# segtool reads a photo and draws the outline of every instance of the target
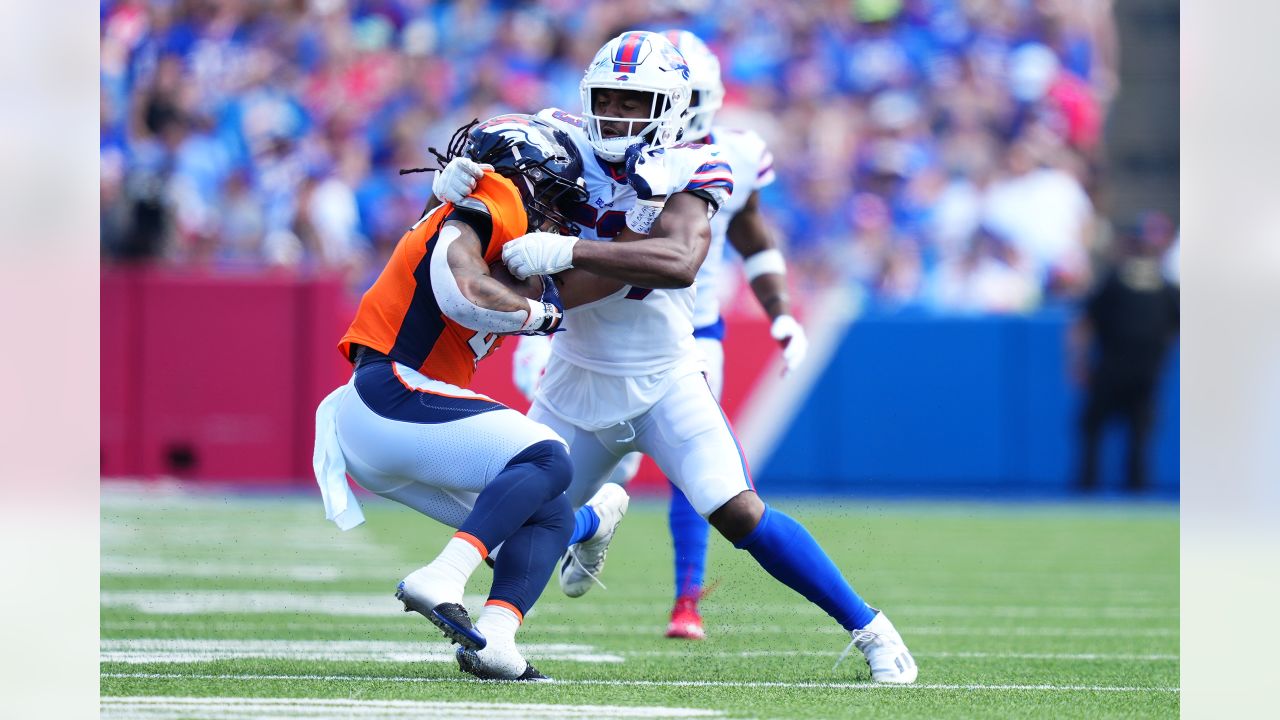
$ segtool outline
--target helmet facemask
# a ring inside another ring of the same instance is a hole
[[[684,125],[690,90],[688,68],[678,50],[665,38],[654,33],[631,31],[613,39],[598,52],[580,84],[583,117],[589,142],[599,157],[608,162],[621,162],[628,147],[643,142],[653,148],[666,148],[678,144]],[[609,116],[596,111],[597,93],[604,90],[641,93],[646,96],[647,112],[639,112],[640,117],[620,117],[615,108]],[[605,137],[603,125],[607,123],[623,124],[619,135]]]
[[[581,230],[570,218],[574,207],[588,201],[588,195],[582,178],[572,183],[547,167],[558,158],[546,157],[541,162],[520,156],[520,147],[514,144],[509,149],[516,157],[514,164],[498,168],[498,172],[512,181],[517,187],[522,197],[528,219],[528,232],[546,230],[549,223],[553,231],[568,235],[576,235]]]

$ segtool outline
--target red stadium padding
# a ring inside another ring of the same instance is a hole
[[[315,408],[323,397],[349,378],[350,368],[335,349],[357,303],[334,277],[303,278],[287,274],[226,275],[153,269],[105,269],[102,274],[102,475],[109,477],[167,477],[251,483],[310,483]],[[725,405],[732,419],[776,351],[763,318],[740,317],[727,320]],[[480,365],[473,384],[476,389],[523,412],[529,405],[510,381],[513,340]],[[632,488],[663,491],[665,480],[648,460]]]
[[[135,361],[140,329],[139,306],[139,281],[136,273],[104,269],[101,275],[100,294],[100,388],[100,454],[102,475],[114,477],[136,475],[140,470],[138,423],[139,377]]]

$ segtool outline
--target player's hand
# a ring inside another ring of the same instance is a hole
[[[454,157],[442,171],[438,172],[432,183],[433,194],[440,200],[445,202],[456,203],[465,197],[471,194],[486,169],[492,171],[493,167],[487,164],[479,164],[465,157]]]
[[[513,382],[526,399],[532,401],[542,375],[551,355],[551,339],[545,336],[527,336],[519,338],[513,354]]]
[[[628,148],[623,159],[627,183],[636,191],[639,200],[649,200],[653,198],[669,195],[671,190],[670,174],[666,165],[666,155],[662,149],[650,149],[645,143],[636,143]]]
[[[505,244],[502,251],[502,258],[512,275],[522,281],[532,275],[551,275],[573,267],[573,247],[580,238],[544,232],[533,232],[514,239]]]
[[[552,278],[544,275],[541,279],[542,283],[542,292],[539,300],[528,299],[530,307],[528,318],[523,329],[513,334],[532,336],[546,336],[562,330],[560,326],[563,320],[564,310],[563,302]]]
[[[785,368],[784,375],[795,370],[803,361],[807,353],[808,341],[803,327],[791,315],[781,315],[773,321],[770,331],[771,336],[782,345]]]

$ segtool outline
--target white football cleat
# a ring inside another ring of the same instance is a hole
[[[462,588],[441,578],[428,566],[412,572],[397,585],[396,597],[404,604],[404,612],[418,612],[440,629],[449,640],[471,649],[484,648],[487,640],[475,627],[462,601]]]
[[[874,682],[899,684],[909,684],[916,681],[918,673],[918,668],[912,656],[898,632],[883,612],[877,611],[872,621],[864,628],[851,631],[851,646],[855,646],[865,654],[871,673],[871,677]]]
[[[569,547],[564,556],[559,575],[559,583],[564,593],[570,597],[581,597],[595,584],[603,585],[598,578],[603,569],[608,546],[629,505],[629,497],[621,485],[606,482],[587,504],[593,508],[600,519],[600,524],[596,532],[589,538]]]
[[[514,639],[503,638],[491,640],[483,649],[477,650],[461,647],[456,651],[456,657],[460,670],[483,680],[516,681],[549,681],[550,679],[525,660],[516,647]]]

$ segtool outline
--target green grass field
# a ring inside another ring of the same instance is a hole
[[[918,686],[874,686],[857,651],[837,669],[832,666],[849,639],[831,619],[757,568],[749,556],[714,537],[707,579],[719,585],[703,605],[709,640],[695,643],[662,638],[670,602],[670,549],[663,503],[635,501],[611,548],[601,587],[578,599],[565,598],[553,581],[519,634],[527,657],[558,683],[482,683],[460,673],[443,638],[419,615],[402,613],[392,591],[401,577],[435,556],[450,531],[391,502],[368,502],[366,525],[344,534],[324,520],[318,495],[277,498],[146,492],[108,484],[102,493],[101,684],[103,718],[679,717],[776,718],[1175,717],[1179,707],[1178,517],[1175,506],[872,503],[838,500],[774,503],[805,522],[868,601],[887,610],[921,666]],[[491,577],[482,567],[469,590],[480,598]]]

